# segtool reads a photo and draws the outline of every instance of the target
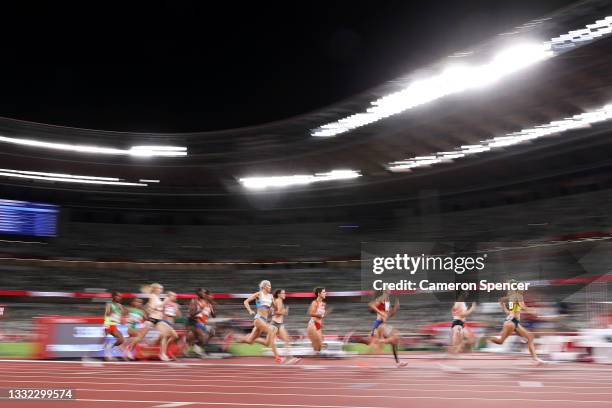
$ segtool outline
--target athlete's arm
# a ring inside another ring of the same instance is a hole
[[[388,318],[390,318],[394,316],[400,308],[400,304],[399,299],[396,299],[394,305],[388,314]]]
[[[312,317],[319,318],[323,317],[316,313],[317,312],[316,308],[317,309],[316,301],[312,301],[308,311],[309,316]]]
[[[243,302],[244,305],[250,315],[255,315],[255,312],[251,309],[250,304],[252,301],[256,300],[259,296],[259,292],[257,292],[253,294]]]
[[[510,313],[510,311],[507,307],[506,302],[508,298],[506,297],[502,297],[499,302],[503,309],[506,314]]]
[[[457,302],[455,302],[452,307],[451,310],[451,314],[454,316],[458,316],[459,318],[459,314],[457,310],[458,309]]]
[[[197,302],[198,304],[198,300],[196,299],[192,299],[188,307],[188,314],[190,318],[194,319],[199,312]]]
[[[521,307],[521,309],[528,313],[530,313],[534,315],[537,315],[536,310],[533,308],[526,306],[526,304],[522,300],[518,302]]]
[[[464,317],[466,317],[470,315],[475,311],[476,307],[476,303],[474,302],[473,301],[469,309],[465,312]]]
[[[287,315],[287,312],[285,307],[280,298],[278,298],[274,300],[274,315],[276,316],[280,316]]]
[[[326,317],[332,312],[333,308],[329,307],[328,309],[327,306],[323,316],[321,317]]]
[[[368,305],[372,312],[377,313],[383,314],[384,312],[381,313],[377,308],[378,299],[373,301],[369,302]]]

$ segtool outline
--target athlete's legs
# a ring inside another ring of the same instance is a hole
[[[507,338],[508,337],[513,333],[516,327],[514,323],[511,321],[505,321],[499,338],[495,337],[490,337],[489,340],[494,343],[500,345],[504,343]]]
[[[539,362],[541,361],[538,357],[535,348],[534,339],[534,335],[522,326],[518,325],[516,329],[517,334],[526,339],[527,341],[529,351],[531,355],[534,360]]]
[[[287,330],[282,325],[278,332],[278,337],[284,342],[285,348],[289,349],[290,347],[290,341]]]
[[[313,349],[313,350],[318,352],[321,351],[322,347],[322,343],[321,339],[320,330],[317,330],[314,324],[310,323],[308,326],[307,331],[308,336],[311,342]]]
[[[452,340],[450,350],[450,352],[454,354],[459,353],[463,349],[464,343],[464,332],[463,334],[464,329],[461,325],[456,325],[452,327],[452,332],[451,336]]]

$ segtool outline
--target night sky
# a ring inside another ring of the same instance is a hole
[[[327,106],[461,49],[488,39],[493,35],[572,3],[564,0],[458,1],[276,2],[103,2],[45,3],[5,2],[0,6],[1,61],[0,70],[0,116],[61,125],[112,130],[166,132],[202,131],[250,126],[287,118]]]

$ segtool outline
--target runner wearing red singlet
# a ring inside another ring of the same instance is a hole
[[[214,329],[208,323],[209,318],[215,316],[215,309],[211,294],[208,289],[200,288],[196,292],[196,298],[191,300],[189,305],[187,326],[191,334],[193,344],[193,348],[196,353],[202,357],[206,355],[206,346],[210,338],[214,336]]]
[[[326,310],[326,305],[325,301],[326,297],[326,288],[318,287],[313,290],[316,297],[311,303],[308,312],[310,319],[307,326],[307,333],[312,345],[314,351],[318,353],[321,351],[324,342],[323,329],[323,320],[330,312],[330,310]]]
[[[396,314],[400,306],[398,299],[392,307],[388,291],[379,291],[373,301],[369,302],[368,306],[373,312],[377,314],[377,317],[373,324],[370,345],[380,351],[380,345],[385,344],[390,344],[397,366],[401,367],[405,366],[406,362],[400,362],[398,355],[398,349],[400,337],[399,332],[388,323],[388,320]]]

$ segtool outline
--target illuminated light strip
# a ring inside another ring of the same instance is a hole
[[[572,31],[554,38],[551,41],[554,48],[572,48],[583,42],[589,42],[612,33],[612,16],[608,16],[603,19],[599,20],[592,24],[587,24],[586,28]]]
[[[151,179],[139,179],[140,182],[147,183],[159,183],[160,181],[161,180]]]
[[[47,245],[47,243],[46,242],[30,241],[11,240],[8,240],[0,239],[0,242],[12,243],[29,244],[38,244]]]
[[[480,65],[469,66],[463,65],[450,65],[439,74],[426,79],[415,81],[402,90],[385,96],[371,102],[372,106],[364,112],[354,114],[334,122],[323,125],[311,131],[311,136],[322,137],[332,137],[362,127],[452,94],[489,85],[513,73],[559,54],[567,50],[601,38],[612,33],[612,16],[597,21],[593,24],[587,25],[585,29],[571,31],[544,43],[523,43],[503,50],[494,56],[490,62]]]
[[[559,134],[569,130],[573,130],[588,127],[593,124],[606,121],[612,119],[612,103],[597,110],[572,116],[561,120],[553,121],[547,124],[507,134],[507,135],[485,140],[475,145],[464,145],[460,147],[455,151],[445,152],[437,152],[430,156],[415,157],[410,159],[393,162],[387,165],[387,169],[393,172],[409,171],[414,168],[425,167],[440,163],[449,162],[456,159],[496,149],[528,142],[544,137]]]
[[[334,170],[326,173],[319,173],[308,175],[273,176],[265,177],[252,177],[240,178],[239,181],[245,188],[252,189],[265,189],[271,187],[279,188],[297,185],[306,185],[317,182],[339,180],[355,179],[362,175],[357,171],[351,170]]]
[[[108,185],[131,186],[147,186],[149,184],[132,182],[120,181],[120,179],[114,178],[95,177],[89,176],[80,176],[67,174],[51,173],[24,171],[7,169],[0,169],[0,176],[15,178],[20,178],[36,180],[52,181],[73,183],[86,184]]]
[[[149,146],[145,145],[141,146],[134,146],[129,149],[122,149],[102,147],[97,146],[50,142],[28,139],[4,136],[0,135],[0,142],[9,143],[18,145],[35,147],[84,153],[112,155],[125,155],[139,157],[174,157],[187,156],[187,148],[176,146]]]
[[[134,146],[129,149],[129,154],[133,156],[147,157],[160,156],[172,157],[179,156],[187,156],[187,147],[169,146],[146,146]]]
[[[1,172],[7,172],[11,173],[32,175],[49,177],[70,178],[85,180],[115,181],[120,181],[120,178],[101,177],[87,176],[74,175],[58,173],[51,173],[43,172],[27,171],[8,169],[0,169]]]

